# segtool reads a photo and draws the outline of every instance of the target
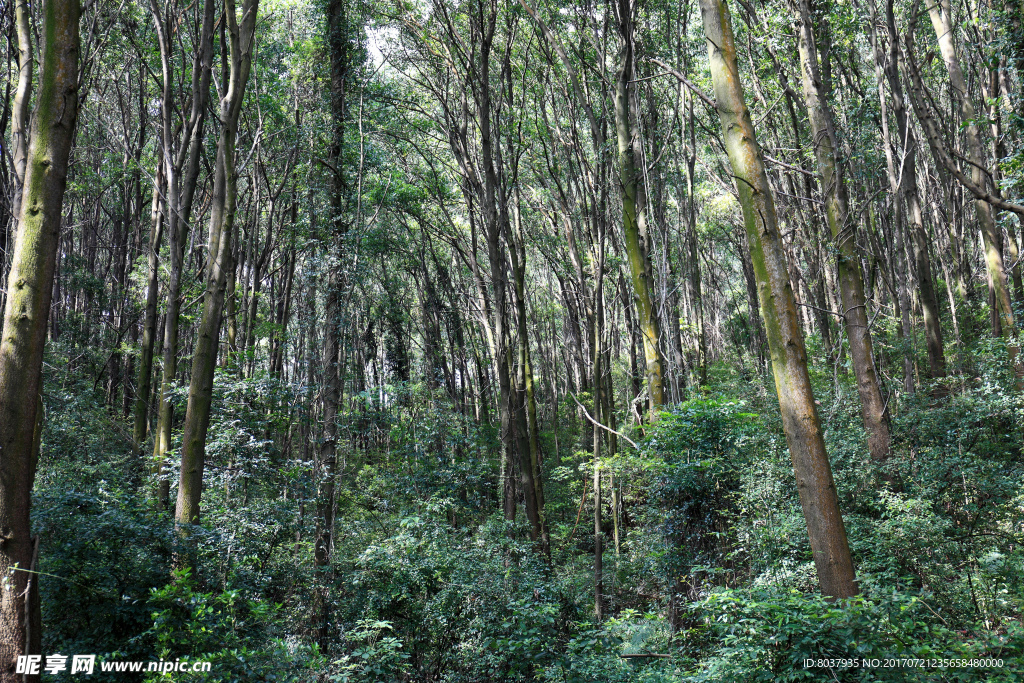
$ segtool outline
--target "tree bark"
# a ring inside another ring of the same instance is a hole
[[[19,76],[12,109],[12,155],[14,175],[13,199],[11,213],[15,220],[19,220],[23,188],[27,165],[27,155],[29,144],[29,118],[34,62],[32,36],[30,28],[31,13],[28,0],[16,0],[15,9],[15,25],[18,42],[18,54]]]
[[[166,509],[169,502],[169,479],[166,472],[166,453],[170,449],[174,414],[173,406],[169,400],[170,389],[177,376],[180,305],[184,249],[198,175],[212,63],[214,6],[213,0],[205,0],[201,32],[192,67],[192,105],[188,121],[183,122],[183,134],[178,146],[174,146],[172,47],[173,19],[162,16],[157,0],[151,0],[151,8],[160,44],[163,81],[161,116],[164,176],[165,180],[164,216],[169,250],[169,266],[163,346],[163,371],[159,393],[153,469],[158,478],[156,506],[161,510]]]
[[[157,330],[157,312],[159,281],[159,251],[163,230],[163,217],[160,205],[161,204],[162,164],[157,172],[154,182],[151,217],[151,228],[147,256],[147,292],[137,381],[136,397],[134,409],[133,439],[135,446],[140,452],[147,437],[149,422],[149,412],[154,350]]]
[[[237,202],[237,175],[235,156],[237,128],[251,67],[254,44],[254,34],[259,0],[244,0],[240,20],[237,15],[235,0],[225,0],[225,15],[229,40],[230,77],[220,104],[221,129],[218,141],[213,194],[212,199],[203,312],[198,331],[193,358],[186,413],[183,428],[182,455],[175,521],[179,529],[199,522],[207,430],[209,426],[214,374],[225,295],[227,272],[231,264],[231,246]]]
[[[615,96],[615,123],[618,151],[618,165],[625,247],[633,286],[637,317],[642,337],[646,366],[646,377],[652,415],[665,403],[663,384],[663,360],[661,352],[661,327],[654,295],[655,291],[651,255],[651,236],[648,229],[646,185],[642,170],[642,162],[638,166],[636,145],[641,144],[638,125],[638,114],[631,86],[635,78],[634,57],[634,25],[636,0],[618,0],[618,28],[620,40],[619,70]]]
[[[515,308],[519,340],[518,360],[522,391],[522,408],[526,418],[518,422],[526,428],[526,447],[520,452],[520,464],[524,490],[532,490],[532,495],[526,496],[528,518],[531,523],[531,536],[533,541],[539,543],[541,551],[545,556],[550,557],[550,535],[545,515],[539,432],[529,340],[529,327],[526,308],[525,269],[525,247],[518,208],[515,215],[516,229],[516,238],[509,248],[515,280]]]
[[[604,611],[603,552],[601,467],[601,444],[603,433],[596,423],[592,425],[593,461],[593,538],[594,544],[593,577],[594,615],[598,622],[603,621]],[[602,358],[596,332],[597,326],[595,325],[593,364],[596,377],[601,372]],[[594,388],[594,412],[599,420],[603,386],[598,382]]]
[[[341,292],[345,283],[342,267],[331,268],[326,288],[323,362],[322,417],[323,431],[316,457],[316,513],[313,563],[316,574],[313,601],[313,628],[318,644],[326,648],[330,635],[330,610],[329,587],[338,473],[337,461],[338,431],[337,418],[342,392],[342,374],[343,310]],[[332,0],[327,7],[327,38],[330,63],[330,89],[331,135],[328,156],[330,167],[330,208],[329,233],[342,247],[342,256],[348,225],[346,213],[348,184],[345,174],[343,152],[351,62],[347,0]]]
[[[820,586],[823,594],[831,598],[847,598],[857,593],[852,560],[808,373],[805,345],[798,318],[781,235],[778,228],[774,202],[740,80],[730,14],[724,0],[701,0],[700,4],[718,110],[725,144],[736,181],[757,284],[761,310],[765,324],[779,403]]]
[[[859,253],[856,242],[856,217],[850,216],[848,196],[843,169],[836,157],[836,134],[833,114],[820,72],[810,0],[798,0],[796,4],[797,31],[803,90],[811,129],[811,138],[825,202],[826,217],[833,240],[837,243],[837,264],[846,332],[861,405],[862,420],[868,435],[868,444],[872,459],[880,463],[887,459],[890,451],[890,436],[886,404],[882,397],[876,372]]]
[[[964,124],[973,185],[987,192],[991,192],[986,171],[988,167],[977,121],[977,116],[953,41],[954,33],[951,25],[949,0],[929,0],[927,8],[949,76],[952,93],[959,106]],[[997,334],[996,326],[999,321],[1004,334],[1012,334],[1015,329],[1015,321],[1004,266],[1001,248],[1001,236],[994,219],[992,204],[984,198],[976,197],[975,202],[976,215],[982,232],[987,270],[993,286],[995,301],[1001,321],[993,319],[993,334]],[[912,54],[912,32],[908,36],[907,55]]]
[[[15,683],[23,678],[15,672],[17,658],[38,647],[37,634],[27,633],[26,610],[32,623],[40,623],[30,612],[27,571],[16,571],[33,565],[33,541],[30,535],[30,501],[36,466],[35,447],[42,387],[42,365],[61,228],[62,206],[78,111],[80,0],[43,0],[41,11],[38,93],[32,118],[12,264],[7,283],[7,292],[0,349],[0,489],[0,573],[6,583],[0,603],[0,683]]]
[[[313,616],[318,645],[325,646],[329,636],[329,607],[326,583],[329,575],[333,545],[334,516],[336,496],[338,427],[336,419],[340,400],[341,386],[340,352],[341,340],[340,322],[341,308],[338,277],[333,271],[328,282],[325,316],[327,326],[324,342],[324,373],[322,406],[323,410],[323,434],[317,457],[316,524],[314,546],[314,569],[316,573]]]
[[[898,128],[904,156],[901,171],[902,182],[900,186],[907,210],[907,220],[906,229],[910,237],[907,241],[912,250],[918,274],[918,287],[924,322],[930,374],[934,378],[944,377],[946,373],[943,338],[928,246],[929,240],[924,224],[917,168],[917,139],[907,111],[901,79],[899,75],[899,37],[896,27],[893,0],[886,0],[885,19],[889,43],[888,59],[883,59],[880,45],[875,48],[876,60],[881,60],[886,78],[892,92],[892,106]],[[870,0],[870,8],[875,15],[875,0]]]
[[[693,107],[693,94],[687,90],[687,129],[689,136],[689,142],[686,146],[687,225],[685,243],[686,255],[689,261],[687,268],[689,275],[688,282],[690,298],[692,303],[692,323],[696,340],[696,364],[694,380],[697,386],[704,386],[707,382],[707,338],[704,317],[704,299],[698,250],[697,219],[697,210],[695,202],[695,165],[697,152],[696,141],[696,128]],[[755,329],[754,337],[758,346],[758,357],[761,357],[760,349],[761,329],[760,322],[752,317],[752,325]],[[756,307],[756,303],[751,299],[751,305]]]

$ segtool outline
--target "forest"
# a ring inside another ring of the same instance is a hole
[[[1021,681],[1024,673],[1024,262],[1024,1],[1007,0],[0,0],[3,106],[0,124],[0,683],[79,680],[346,683],[742,683],[757,681]]]

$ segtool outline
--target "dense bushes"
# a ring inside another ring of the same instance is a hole
[[[819,598],[800,505],[770,389],[746,386],[743,401],[724,398],[731,381],[726,374],[717,397],[694,398],[668,411],[641,436],[640,451],[628,449],[600,465],[621,486],[620,547],[605,550],[608,619],[598,625],[592,618],[591,540],[589,483],[593,465],[585,449],[545,459],[553,537],[551,565],[529,544],[525,526],[495,517],[494,431],[480,428],[417,386],[397,387],[404,409],[388,411],[366,395],[359,404],[364,434],[350,433],[347,453],[332,571],[316,576],[311,569],[313,475],[299,447],[284,448],[281,413],[301,407],[303,398],[264,376],[242,381],[222,376],[217,389],[224,402],[211,430],[211,475],[203,526],[191,531],[196,570],[172,573],[180,542],[167,515],[154,510],[143,482],[149,466],[131,448],[118,421],[95,406],[102,403],[72,371],[48,384],[46,428],[33,519],[42,540],[41,580],[46,652],[95,653],[102,660],[202,659],[212,662],[211,674],[179,674],[180,680],[408,681],[557,681],[574,683],[821,680],[825,674],[841,681],[1010,680],[1024,663],[1024,578],[1021,413],[1024,406],[1000,360],[1006,350],[992,343],[980,351],[977,378],[947,394],[927,390],[893,404],[893,455],[884,467],[867,459],[852,391],[833,394],[822,406],[828,444],[863,594],[846,604],[830,604]],[[1002,659],[1003,669],[865,667],[863,661],[888,658]],[[333,647],[323,652],[313,645],[308,606],[317,581],[327,585]],[[805,659],[856,659],[858,667],[807,668]],[[565,413],[558,438],[573,443]]]

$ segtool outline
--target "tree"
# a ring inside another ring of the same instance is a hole
[[[807,356],[777,222],[772,191],[768,184],[763,158],[745,100],[736,58],[736,49],[728,7],[723,0],[701,0],[700,6],[707,43],[717,111],[720,117],[725,145],[734,174],[757,283],[761,313],[765,324],[779,403],[821,590],[824,595],[834,598],[848,598],[858,593],[848,543],[807,368]]]
[[[187,406],[183,429],[182,456],[175,520],[178,526],[196,524],[199,520],[205,461],[207,432],[209,427],[214,378],[225,295],[227,272],[231,265],[231,244],[237,207],[237,178],[236,144],[238,124],[252,63],[259,0],[243,0],[240,18],[234,0],[225,0],[225,15],[228,37],[229,80],[223,85],[219,111],[220,124],[212,200],[203,311],[198,331],[192,367]]]
[[[30,604],[34,597],[29,585],[38,541],[30,536],[30,503],[37,462],[37,428],[40,416],[42,365],[53,286],[69,160],[78,115],[80,6],[78,0],[44,0],[40,13],[40,31],[38,92],[31,122],[14,254],[8,281],[0,353],[0,523],[4,542],[0,543],[0,573],[4,578],[4,598],[0,604],[0,682],[13,683],[21,677],[14,673],[17,656],[39,652],[39,617]],[[19,40],[30,35],[19,28]],[[32,52],[22,47],[23,56]]]
[[[664,391],[663,362],[661,350],[661,325],[654,297],[654,281],[651,262],[651,237],[648,226],[646,180],[642,163],[637,163],[638,147],[641,143],[636,99],[634,94],[635,68],[634,42],[635,16],[638,4],[637,0],[619,0],[615,3],[620,43],[619,70],[615,94],[615,125],[618,154],[619,183],[622,201],[622,215],[624,240],[634,292],[638,322],[642,336],[646,367],[647,384],[652,415],[665,403]]]
[[[954,32],[951,24],[949,0],[930,0],[927,9],[938,41],[940,52],[948,72],[952,93],[960,109],[964,124],[971,171],[971,181],[974,186],[989,191],[989,172],[974,105],[970,97],[954,42]],[[981,196],[975,199],[975,209],[984,244],[985,260],[998,314],[992,313],[992,333],[998,337],[1001,333],[1013,334],[1016,328],[1004,266],[1001,245],[1001,235],[996,225],[991,203]],[[919,91],[914,99],[920,101],[918,118],[922,117],[924,104],[922,95]],[[907,46],[909,56],[913,42]]]
[[[204,0],[201,28],[192,62],[191,85],[191,105],[188,119],[179,121],[176,113],[174,84],[173,28],[177,19],[174,8],[170,3],[161,10],[158,0],[151,0],[151,9],[160,45],[162,86],[161,99],[161,145],[164,186],[159,190],[164,193],[163,203],[164,229],[168,236],[169,260],[163,347],[163,372],[159,395],[153,469],[159,480],[157,486],[157,508],[165,509],[169,501],[169,479],[165,472],[167,452],[171,447],[174,410],[169,394],[177,375],[182,278],[184,274],[184,251],[199,177],[204,128],[212,66],[214,18],[214,0]],[[180,126],[181,139],[174,138]]]
[[[797,0],[795,11],[803,90],[810,123],[811,135],[819,176],[824,190],[826,215],[830,230],[837,247],[839,282],[845,324],[870,452],[875,461],[887,460],[890,449],[890,434],[885,402],[882,397],[877,376],[858,246],[856,225],[859,217],[850,214],[845,175],[836,155],[837,144],[833,113],[829,100],[829,84],[823,82],[820,72],[810,0]]]
[[[918,286],[925,325],[930,374],[935,379],[946,375],[943,338],[938,305],[935,293],[917,169],[917,137],[908,115],[900,73],[899,40],[892,0],[887,0],[885,8],[885,21],[888,43],[888,55],[883,49],[882,43],[874,30],[874,20],[871,25],[871,37],[876,68],[881,70],[890,89],[892,107],[903,153],[899,169],[889,153],[887,158],[891,191],[895,194],[902,193],[903,206],[897,203],[898,215],[905,215],[909,223],[907,227],[918,273]],[[903,299],[900,305],[905,310],[910,306],[904,277],[899,285]],[[912,361],[907,353],[908,366],[905,370],[905,380],[910,387],[913,382]],[[877,20],[878,14],[874,0],[869,0],[870,15]],[[905,312],[904,337],[909,333],[909,311]]]
[[[342,396],[345,357],[343,353],[346,308],[342,296],[348,282],[346,257],[348,232],[351,225],[350,206],[350,178],[346,175],[345,154],[345,128],[348,123],[348,99],[356,65],[351,31],[348,0],[332,0],[327,7],[326,25],[330,66],[329,94],[330,128],[327,165],[330,172],[329,191],[330,220],[328,234],[334,243],[332,253],[341,255],[340,262],[330,266],[325,305],[325,342],[322,359],[324,371],[324,388],[322,395],[323,434],[317,454],[316,473],[316,524],[313,561],[316,577],[313,616],[318,640],[322,645],[328,641],[330,620],[329,581],[334,538],[334,525],[337,490],[338,411]]]

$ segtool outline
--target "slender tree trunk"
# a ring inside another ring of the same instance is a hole
[[[868,444],[872,459],[878,462],[886,460],[890,451],[890,436],[886,404],[882,397],[876,372],[859,253],[856,242],[856,217],[850,216],[847,190],[843,170],[836,158],[836,136],[832,111],[819,69],[810,0],[798,0],[796,10],[799,36],[798,41],[804,95],[807,107],[817,168],[824,192],[826,216],[833,239],[837,244],[837,259],[844,320],[861,406],[862,419],[868,435]]]
[[[29,116],[32,86],[34,61],[32,35],[30,27],[31,13],[28,0],[16,0],[15,9],[15,25],[18,41],[18,51],[19,76],[12,109],[12,155],[14,174],[14,182],[11,213],[14,220],[19,220],[23,189],[28,160],[27,156],[29,144]]]
[[[329,635],[329,608],[326,584],[329,574],[333,544],[334,515],[336,496],[338,431],[337,416],[341,390],[341,375],[340,360],[341,332],[340,328],[341,308],[338,275],[333,271],[328,282],[325,316],[327,326],[324,342],[324,372],[322,405],[323,409],[323,435],[318,455],[316,505],[316,534],[314,548],[314,568],[317,573],[313,615],[318,642],[322,647],[326,645]]]
[[[661,338],[660,322],[656,306],[654,281],[651,260],[651,236],[647,226],[646,186],[641,167],[637,163],[637,145],[641,144],[638,125],[635,98],[632,92],[632,84],[635,78],[634,59],[634,26],[636,0],[616,0],[618,5],[618,28],[620,39],[620,63],[615,96],[615,122],[618,150],[618,164],[625,246],[633,286],[637,317],[643,343],[646,366],[646,375],[652,417],[665,402],[663,383],[663,358],[660,350]]]
[[[946,373],[943,338],[928,246],[929,239],[925,230],[917,168],[917,139],[906,108],[902,81],[899,74],[899,36],[896,28],[893,0],[886,0],[886,25],[889,43],[888,59],[883,58],[880,45],[875,48],[876,61],[881,62],[888,83],[892,92],[892,105],[904,154],[900,171],[900,185],[907,210],[907,230],[918,274],[918,287],[924,320],[930,375],[934,378],[944,377]],[[870,0],[871,15],[875,15],[875,0]]]
[[[34,542],[30,535],[30,508],[37,456],[36,448],[42,389],[42,365],[61,228],[62,206],[78,111],[80,6],[78,0],[44,0],[40,8],[40,69],[36,102],[32,117],[13,258],[8,280],[0,350],[0,471],[0,526],[4,538],[0,546],[0,576],[4,577],[3,597],[0,601],[0,683],[14,683],[24,677],[15,673],[18,655],[39,653],[38,629],[30,634],[27,623],[39,624],[37,605],[30,595],[28,572],[15,570],[34,566]]]
[[[762,155],[745,101],[737,63],[735,45],[729,12],[724,0],[701,0],[700,4],[718,110],[725,144],[735,177],[757,283],[762,316],[765,322],[780,407],[821,590],[829,598],[847,598],[857,593],[852,560],[807,369],[806,349],[801,331],[771,190],[768,184]]]
[[[526,309],[525,268],[525,250],[522,232],[517,209],[515,218],[518,243],[509,244],[511,259],[515,277],[515,300],[519,342],[519,369],[523,394],[522,401],[526,419],[522,421],[527,431],[526,448],[520,455],[520,459],[524,489],[532,489],[532,495],[526,497],[527,502],[532,502],[533,510],[527,509],[527,514],[532,526],[531,534],[535,542],[539,542],[542,553],[550,557],[550,537],[545,515],[539,432],[529,340],[529,328]]]
[[[238,260],[239,248],[236,240],[233,245],[232,264],[227,276],[225,309],[226,333],[226,340],[227,348],[222,363],[226,367],[234,363],[238,352],[237,301],[237,274],[239,266]]]
[[[325,300],[325,314],[326,328],[324,337],[322,395],[321,399],[323,432],[316,464],[316,513],[314,551],[315,580],[312,615],[314,632],[321,648],[326,647],[330,637],[330,602],[329,589],[337,491],[338,412],[342,397],[343,381],[343,308],[341,295],[345,277],[342,267],[333,267],[328,277]],[[339,252],[344,256],[344,245],[348,229],[347,206],[348,181],[345,174],[344,151],[348,85],[351,75],[351,46],[349,33],[347,0],[331,0],[327,7],[327,38],[330,61],[331,144],[328,149],[328,160],[331,165],[330,188],[330,234],[340,245]]]
[[[237,202],[237,177],[235,154],[238,121],[251,68],[256,20],[259,0],[244,0],[240,24],[234,0],[225,0],[225,15],[229,40],[230,76],[220,106],[221,129],[218,141],[210,224],[203,312],[198,331],[193,358],[186,413],[183,426],[182,457],[175,519],[179,529],[186,525],[198,523],[205,461],[206,436],[209,425],[213,385],[226,285],[227,272],[231,265],[231,246]]]
[[[166,469],[166,453],[170,449],[174,412],[169,397],[171,386],[177,377],[179,320],[184,250],[198,176],[211,71],[214,10],[214,0],[205,0],[199,43],[192,65],[192,107],[188,121],[184,125],[182,138],[176,152],[173,144],[172,63],[172,19],[162,16],[157,0],[151,0],[151,7],[160,43],[163,77],[162,110],[163,159],[166,194],[164,200],[165,221],[169,250],[169,268],[163,346],[163,370],[159,393],[153,469],[158,478],[156,506],[165,511],[169,502],[169,478]]]
[[[477,29],[480,39],[476,100],[483,178],[481,209],[484,218],[488,260],[490,266],[496,348],[495,364],[498,376],[501,430],[504,452],[504,498],[503,509],[506,519],[514,519],[516,504],[514,478],[510,476],[512,456],[516,448],[515,427],[515,404],[511,371],[508,356],[510,352],[511,336],[507,296],[508,286],[506,265],[507,259],[502,247],[503,237],[509,233],[508,207],[501,190],[500,151],[492,119],[492,89],[490,65],[496,17],[494,8]],[[532,491],[523,491],[524,496],[533,497]]]
[[[154,350],[157,328],[157,310],[159,283],[159,251],[163,228],[163,218],[160,206],[160,198],[162,178],[162,164],[157,172],[154,183],[151,216],[151,227],[147,258],[147,293],[135,400],[133,438],[136,448],[141,452],[148,433],[149,419],[149,412]]]
[[[688,261],[690,296],[693,306],[693,322],[697,343],[696,348],[697,352],[695,382],[699,387],[707,384],[707,339],[704,316],[704,298],[701,280],[701,272],[698,248],[698,238],[696,225],[697,213],[695,193],[696,130],[693,108],[692,94],[687,90],[687,128],[689,135],[689,143],[686,152],[687,221],[686,244]],[[758,323],[756,337],[760,339],[760,327]]]
[[[290,244],[285,254],[286,268],[284,287],[278,302],[276,317],[276,328],[272,339],[270,373],[280,380],[283,374],[285,350],[285,343],[291,310],[293,285],[296,261],[295,236],[298,226],[298,199],[297,188],[293,186],[290,210]],[[297,127],[300,125],[299,110],[296,108],[295,119]],[[378,378],[379,384],[383,387],[383,378]]]
[[[602,519],[601,460],[601,449],[602,431],[595,423],[592,427],[593,457],[593,519],[594,547],[593,572],[594,615],[598,622],[603,621],[604,611],[603,542]],[[594,328],[593,361],[595,376],[599,376],[602,371],[602,358],[596,324]],[[603,390],[601,383],[595,383],[593,407],[597,420],[600,416],[601,394]]]
[[[737,245],[741,261],[741,265],[747,296],[748,310],[754,343],[757,351],[756,356],[760,367],[760,371],[763,375],[765,366],[764,349],[766,342],[764,338],[764,327],[758,306],[758,287],[748,247],[744,245]]]
[[[971,180],[979,188],[989,188],[986,158],[977,121],[977,114],[969,94],[967,85],[954,44],[954,34],[951,23],[949,0],[929,0],[927,8],[949,76],[952,93],[959,106],[964,124],[971,171]],[[993,286],[996,307],[1002,321],[993,319],[993,334],[997,334],[996,326],[1002,326],[1003,333],[1012,334],[1015,329],[1015,323],[1004,266],[1001,248],[1001,236],[995,222],[992,205],[983,199],[975,198],[976,215],[982,232],[987,270]],[[907,51],[912,52],[912,44],[907,44]]]

